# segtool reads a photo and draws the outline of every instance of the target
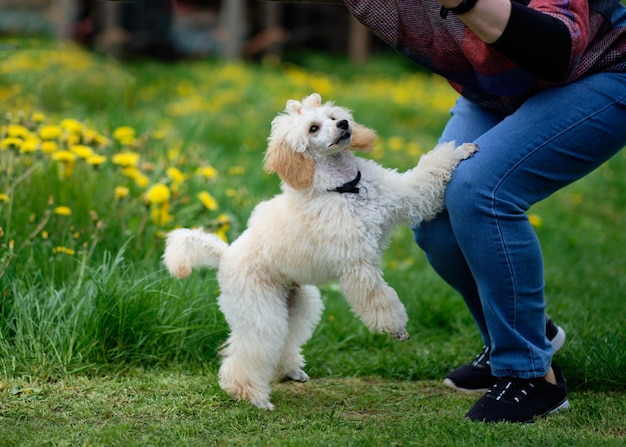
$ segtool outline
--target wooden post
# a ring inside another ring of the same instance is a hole
[[[242,57],[244,40],[246,32],[245,9],[245,0],[222,0],[220,8],[220,27],[224,32],[224,39],[222,42],[222,57],[228,59],[238,58]]]
[[[72,28],[77,9],[76,1],[72,0],[56,0],[54,5],[57,13],[56,37],[61,40],[67,40],[72,38]]]
[[[265,22],[264,24],[265,30],[269,30],[279,28],[281,25],[281,18],[282,4],[273,2],[265,2],[264,12],[265,18]],[[281,51],[281,44],[274,43],[266,49],[266,53],[280,55]]]
[[[363,64],[366,62],[369,55],[369,32],[366,27],[359,22],[351,13],[349,16],[349,44],[348,53],[350,60],[356,64]]]

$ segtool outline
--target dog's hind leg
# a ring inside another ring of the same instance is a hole
[[[246,400],[256,407],[270,410],[274,408],[269,398],[271,390],[270,383],[282,355],[283,348],[288,331],[288,313],[286,301],[286,291],[264,288],[257,284],[245,294],[245,300],[239,296],[223,295],[219,298],[220,307],[231,329],[230,335],[221,352],[223,357],[219,372],[219,384],[229,395],[238,400]]]
[[[290,292],[287,301],[289,320],[289,328],[281,359],[275,373],[275,379],[281,379],[285,378],[302,382],[308,381],[309,377],[303,370],[305,361],[301,353],[301,346],[309,340],[322,315],[323,305],[319,289],[314,286],[307,285],[301,286],[295,285]]]

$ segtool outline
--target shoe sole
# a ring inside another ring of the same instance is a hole
[[[443,384],[448,387],[457,391],[465,392],[466,393],[485,393],[490,389],[488,388],[472,389],[468,389],[457,386],[453,381],[448,378],[444,379]]]
[[[523,424],[534,424],[537,418],[541,418],[546,416],[569,408],[569,402],[566,397],[563,401],[554,407],[546,411],[545,413],[536,415],[528,420],[522,421],[509,421],[505,420],[495,421],[485,421],[488,422],[511,422]],[[471,421],[476,422],[486,422],[478,419],[470,419]]]
[[[567,398],[556,406],[542,414],[536,415],[534,418],[527,421],[521,422],[524,423],[533,423],[535,422],[535,418],[541,418],[546,416],[552,414],[556,413],[562,410],[568,409],[570,407],[569,402]]]

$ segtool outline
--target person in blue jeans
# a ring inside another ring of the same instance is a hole
[[[446,210],[432,221],[422,223],[415,228],[415,239],[438,274],[463,297],[477,325],[485,347],[472,363],[449,373],[445,383],[461,390],[488,390],[465,415],[469,420],[525,422],[569,406],[563,372],[551,361],[559,328],[545,316],[544,281],[541,247],[525,213],[532,205],[594,170],[626,145],[626,8],[617,0],[425,0],[344,0],[346,7],[368,28],[407,57],[447,79],[460,94],[440,141],[475,142],[480,150],[457,168],[445,194]]]

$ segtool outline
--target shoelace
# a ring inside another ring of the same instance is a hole
[[[497,400],[505,400],[518,403],[525,397],[528,395],[528,388],[532,389],[535,385],[530,381],[525,380],[514,377],[512,378],[501,378],[491,388],[488,393]]]
[[[486,346],[484,346],[482,350],[475,358],[472,362],[472,366],[477,367],[489,367],[490,365],[490,347]]]

